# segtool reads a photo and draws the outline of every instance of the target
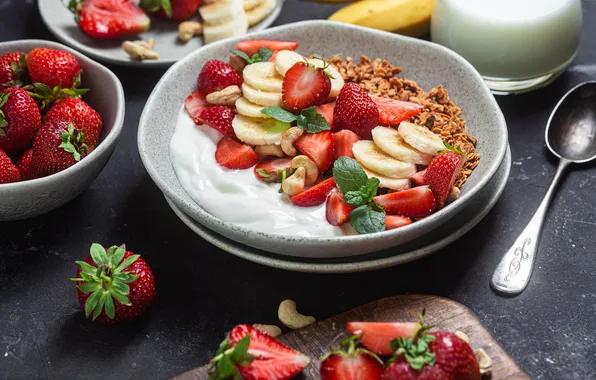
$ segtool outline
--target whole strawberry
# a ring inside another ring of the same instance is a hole
[[[217,60],[209,60],[204,65],[198,77],[197,83],[198,89],[207,95],[213,92],[221,90],[232,85],[241,86],[243,81],[241,76],[230,64]]]
[[[45,123],[36,135],[33,143],[32,164],[32,169],[37,175],[41,177],[53,174],[61,171],[75,164],[87,155],[88,149],[85,143],[84,133],[71,123],[64,121],[50,122]]]
[[[0,92],[0,149],[8,154],[12,154],[22,150],[28,146],[41,125],[41,115],[36,103],[32,97],[24,90],[18,87],[10,87]]]
[[[146,261],[131,252],[126,250],[124,246],[118,247],[114,246],[107,249],[98,244],[93,244],[85,261],[76,261],[80,267],[75,278],[71,279],[77,283],[77,292],[80,305],[85,311],[85,315],[106,324],[113,324],[132,321],[138,319],[145,311],[152,302],[156,294],[154,276]]]
[[[337,351],[332,352],[325,357],[320,366],[320,374],[322,380],[377,380],[381,378],[384,368],[383,363],[376,355],[365,349],[357,348],[359,341],[359,336],[354,335],[340,343],[341,349]]]
[[[69,52],[46,48],[36,48],[30,52],[27,61],[27,65],[32,83],[41,83],[51,88],[53,88],[59,85],[63,88],[68,88],[77,87],[80,82],[80,75],[81,69],[79,64],[75,57]]]
[[[75,18],[81,30],[87,35],[95,39],[105,40],[106,39],[114,39],[125,36],[134,36],[139,34],[148,30],[150,25],[150,19],[135,3],[135,1],[127,0],[70,0],[68,7],[75,14]]]
[[[346,83],[338,95],[333,115],[334,127],[337,130],[348,129],[358,134],[360,138],[370,140],[372,137],[371,131],[378,125],[379,116],[379,112],[378,108],[371,98],[362,87],[355,83]]]
[[[8,183],[17,182],[21,180],[21,178],[19,170],[14,164],[6,153],[0,150],[0,184],[4,184]]]
[[[76,128],[81,130],[84,134],[86,144],[90,153],[98,145],[100,133],[102,128],[102,121],[100,116],[94,109],[81,99],[77,98],[67,98],[57,102],[48,112],[44,118],[44,122],[57,121],[63,121],[72,122]]]
[[[16,166],[20,172],[21,180],[29,180],[37,178],[34,171],[32,167],[32,157],[33,151],[32,149],[28,149],[20,155],[16,162]]]
[[[23,52],[11,52],[0,56],[0,89],[3,85],[5,87],[18,86],[22,85],[26,81],[27,75],[27,54]]]

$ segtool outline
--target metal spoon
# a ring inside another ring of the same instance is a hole
[[[491,283],[492,287],[497,291],[511,295],[519,294],[526,288],[534,265],[540,235],[547,210],[557,186],[565,170],[570,163],[583,163],[596,159],[596,82],[585,82],[571,89],[558,103],[550,116],[545,133],[546,144],[550,151],[560,159],[554,178],[543,200],[531,220],[512,246],[504,256],[494,272]]]

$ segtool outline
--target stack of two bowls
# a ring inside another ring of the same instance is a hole
[[[379,57],[402,67],[407,78],[416,80],[422,88],[428,89],[441,85],[449,89],[451,99],[462,108],[468,131],[478,139],[476,151],[481,157],[478,165],[461,189],[460,198],[428,217],[398,229],[370,234],[324,237],[292,236],[260,232],[219,219],[197,204],[185,189],[193,183],[185,180],[185,188],[177,178],[186,169],[172,166],[171,143],[185,99],[195,88],[197,74],[206,61],[212,59],[227,59],[229,49],[237,39],[230,39],[204,47],[175,64],[163,77],[152,93],[141,118],[138,134],[139,148],[143,162],[151,177],[163,192],[169,204],[182,221],[196,233],[223,250],[252,261],[284,269],[311,272],[350,272],[376,269],[407,262],[422,257],[443,247],[462,236],[480,221],[496,203],[506,184],[511,161],[507,139],[507,130],[504,118],[496,102],[479,75],[468,62],[456,54],[440,46],[423,41],[348,25],[322,21],[309,21],[280,27],[252,34],[250,39],[272,39],[300,41],[298,51],[305,55],[315,52],[329,57],[341,51],[343,57]],[[192,167],[195,160],[204,160],[198,147],[191,147],[188,153],[188,166]],[[246,207],[252,206],[248,200]]]

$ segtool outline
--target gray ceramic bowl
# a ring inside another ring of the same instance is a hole
[[[103,169],[115,148],[123,126],[125,107],[123,88],[119,80],[110,70],[68,47],[54,42],[42,40],[20,40],[0,43],[0,54],[12,51],[21,51],[28,52],[37,47],[44,47],[68,51],[76,57],[82,69],[82,82],[85,87],[91,89],[83,98],[101,115],[103,122],[103,128],[98,147],[80,162],[63,171],[50,176],[29,181],[0,185],[0,221],[14,220],[28,218],[48,212],[68,202],[88,187]]]
[[[354,256],[392,247],[422,236],[447,221],[462,210],[493,177],[504,157],[507,147],[507,130],[504,118],[494,98],[475,69],[459,55],[441,46],[424,41],[346,24],[323,21],[308,21],[270,29],[239,38],[225,40],[206,46],[175,64],[162,78],[149,98],[141,118],[138,134],[138,141],[141,157],[150,175],[167,197],[186,214],[198,222],[221,235],[246,245],[274,253],[293,256],[321,258]],[[328,57],[340,52],[343,56],[359,56],[380,57],[403,67],[403,75],[418,82],[423,88],[429,89],[442,83],[449,90],[451,97],[463,110],[463,117],[467,120],[469,132],[478,138],[477,150],[481,157],[480,163],[462,190],[460,199],[427,218],[399,229],[372,234],[321,238],[310,238],[269,234],[252,231],[214,217],[196,204],[180,185],[169,159],[169,144],[173,134],[179,110],[188,94],[194,89],[196,77],[204,62],[210,59],[226,59],[229,49],[234,42],[243,38],[266,39],[279,39],[300,41],[299,53],[307,54],[318,53]]]

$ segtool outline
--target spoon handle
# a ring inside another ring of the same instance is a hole
[[[498,291],[510,295],[515,295],[521,293],[526,287],[532,272],[538,247],[539,239],[546,213],[550,204],[552,197],[561,178],[570,161],[561,158],[552,182],[541,203],[531,220],[504,256],[494,272],[491,283],[492,287]]]

